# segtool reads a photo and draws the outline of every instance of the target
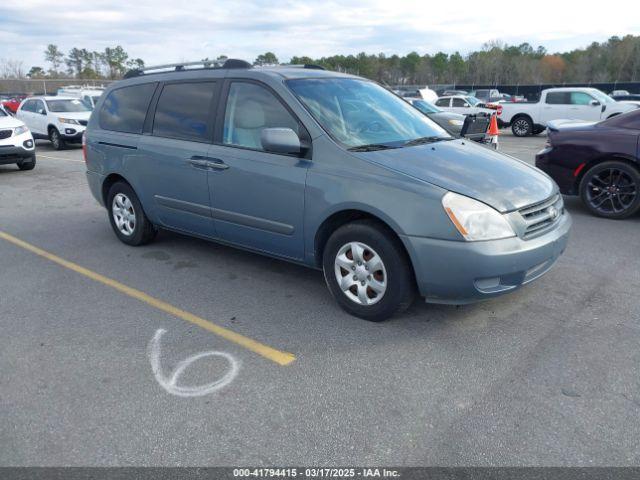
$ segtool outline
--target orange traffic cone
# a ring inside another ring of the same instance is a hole
[[[497,120],[497,115],[493,114],[491,116],[489,128],[487,134],[491,136],[491,140],[490,142],[494,148],[494,149],[498,150],[498,137],[500,134],[498,127]]]

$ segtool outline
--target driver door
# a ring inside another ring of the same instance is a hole
[[[304,255],[304,243],[303,228],[305,189],[307,172],[311,162],[309,158],[291,155],[265,152],[261,143],[261,131],[266,128],[292,128],[301,139],[308,138],[308,134],[300,122],[273,91],[261,83],[243,80],[227,80],[223,93],[224,113],[222,128],[215,143],[208,152],[208,157],[213,165],[208,175],[210,199],[216,232],[219,238],[230,243],[292,259],[301,260]]]

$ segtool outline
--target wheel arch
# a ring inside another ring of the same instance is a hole
[[[133,189],[132,185],[126,178],[119,174],[115,173],[110,173],[112,174],[107,175],[102,184],[101,191],[102,198],[105,206],[107,203],[107,198],[109,191],[114,184],[119,181],[126,183]]]
[[[324,220],[317,229],[314,238],[314,261],[316,267],[322,268],[322,259],[325,247],[328,240],[332,233],[342,226],[357,220],[369,220],[374,222],[389,233],[398,243],[402,248],[408,259],[412,269],[413,275],[413,263],[410,255],[396,228],[392,227],[391,222],[386,221],[380,216],[362,209],[356,208],[347,208],[334,212],[326,218]]]
[[[609,161],[618,161],[627,164],[635,169],[640,175],[640,163],[631,157],[620,154],[609,155],[604,155],[593,159],[586,163],[575,179],[574,187],[578,193],[584,175],[592,168],[597,165]]]

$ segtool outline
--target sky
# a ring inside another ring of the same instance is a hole
[[[42,54],[48,43],[56,44],[65,53],[74,47],[101,50],[109,46],[122,45],[132,58],[140,57],[149,65],[214,58],[222,54],[251,61],[262,52],[273,51],[284,64],[294,55],[306,55],[314,58],[336,54],[379,53],[404,55],[414,50],[421,54],[459,51],[463,54],[479,49],[487,41],[500,40],[509,44],[529,43],[535,47],[543,45],[551,52],[566,51],[608,39],[612,35],[640,34],[640,6],[627,0],[617,2],[616,7],[590,6],[584,1],[537,0],[525,3],[457,0],[450,9],[446,3],[408,0],[333,1],[197,0],[178,1],[174,0],[67,0],[53,3],[49,0],[0,0],[0,59],[21,60],[26,70],[35,65],[48,68]],[[515,4],[526,5],[519,12]]]

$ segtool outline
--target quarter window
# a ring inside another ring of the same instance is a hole
[[[100,110],[99,121],[101,128],[108,130],[129,133],[142,133],[144,122],[149,104],[155,90],[156,83],[148,83],[139,85],[130,86],[117,89],[109,93]]]
[[[300,135],[300,127],[297,121],[274,95],[264,87],[251,83],[236,82],[231,84],[226,105],[223,135],[223,144],[234,145],[253,149],[262,150],[261,137],[262,130],[266,128],[290,128]]]
[[[153,126],[153,135],[176,138],[197,141],[206,141],[211,131],[211,123],[215,86],[215,82],[204,82],[202,83],[181,83],[165,85],[160,96],[156,109]]]

